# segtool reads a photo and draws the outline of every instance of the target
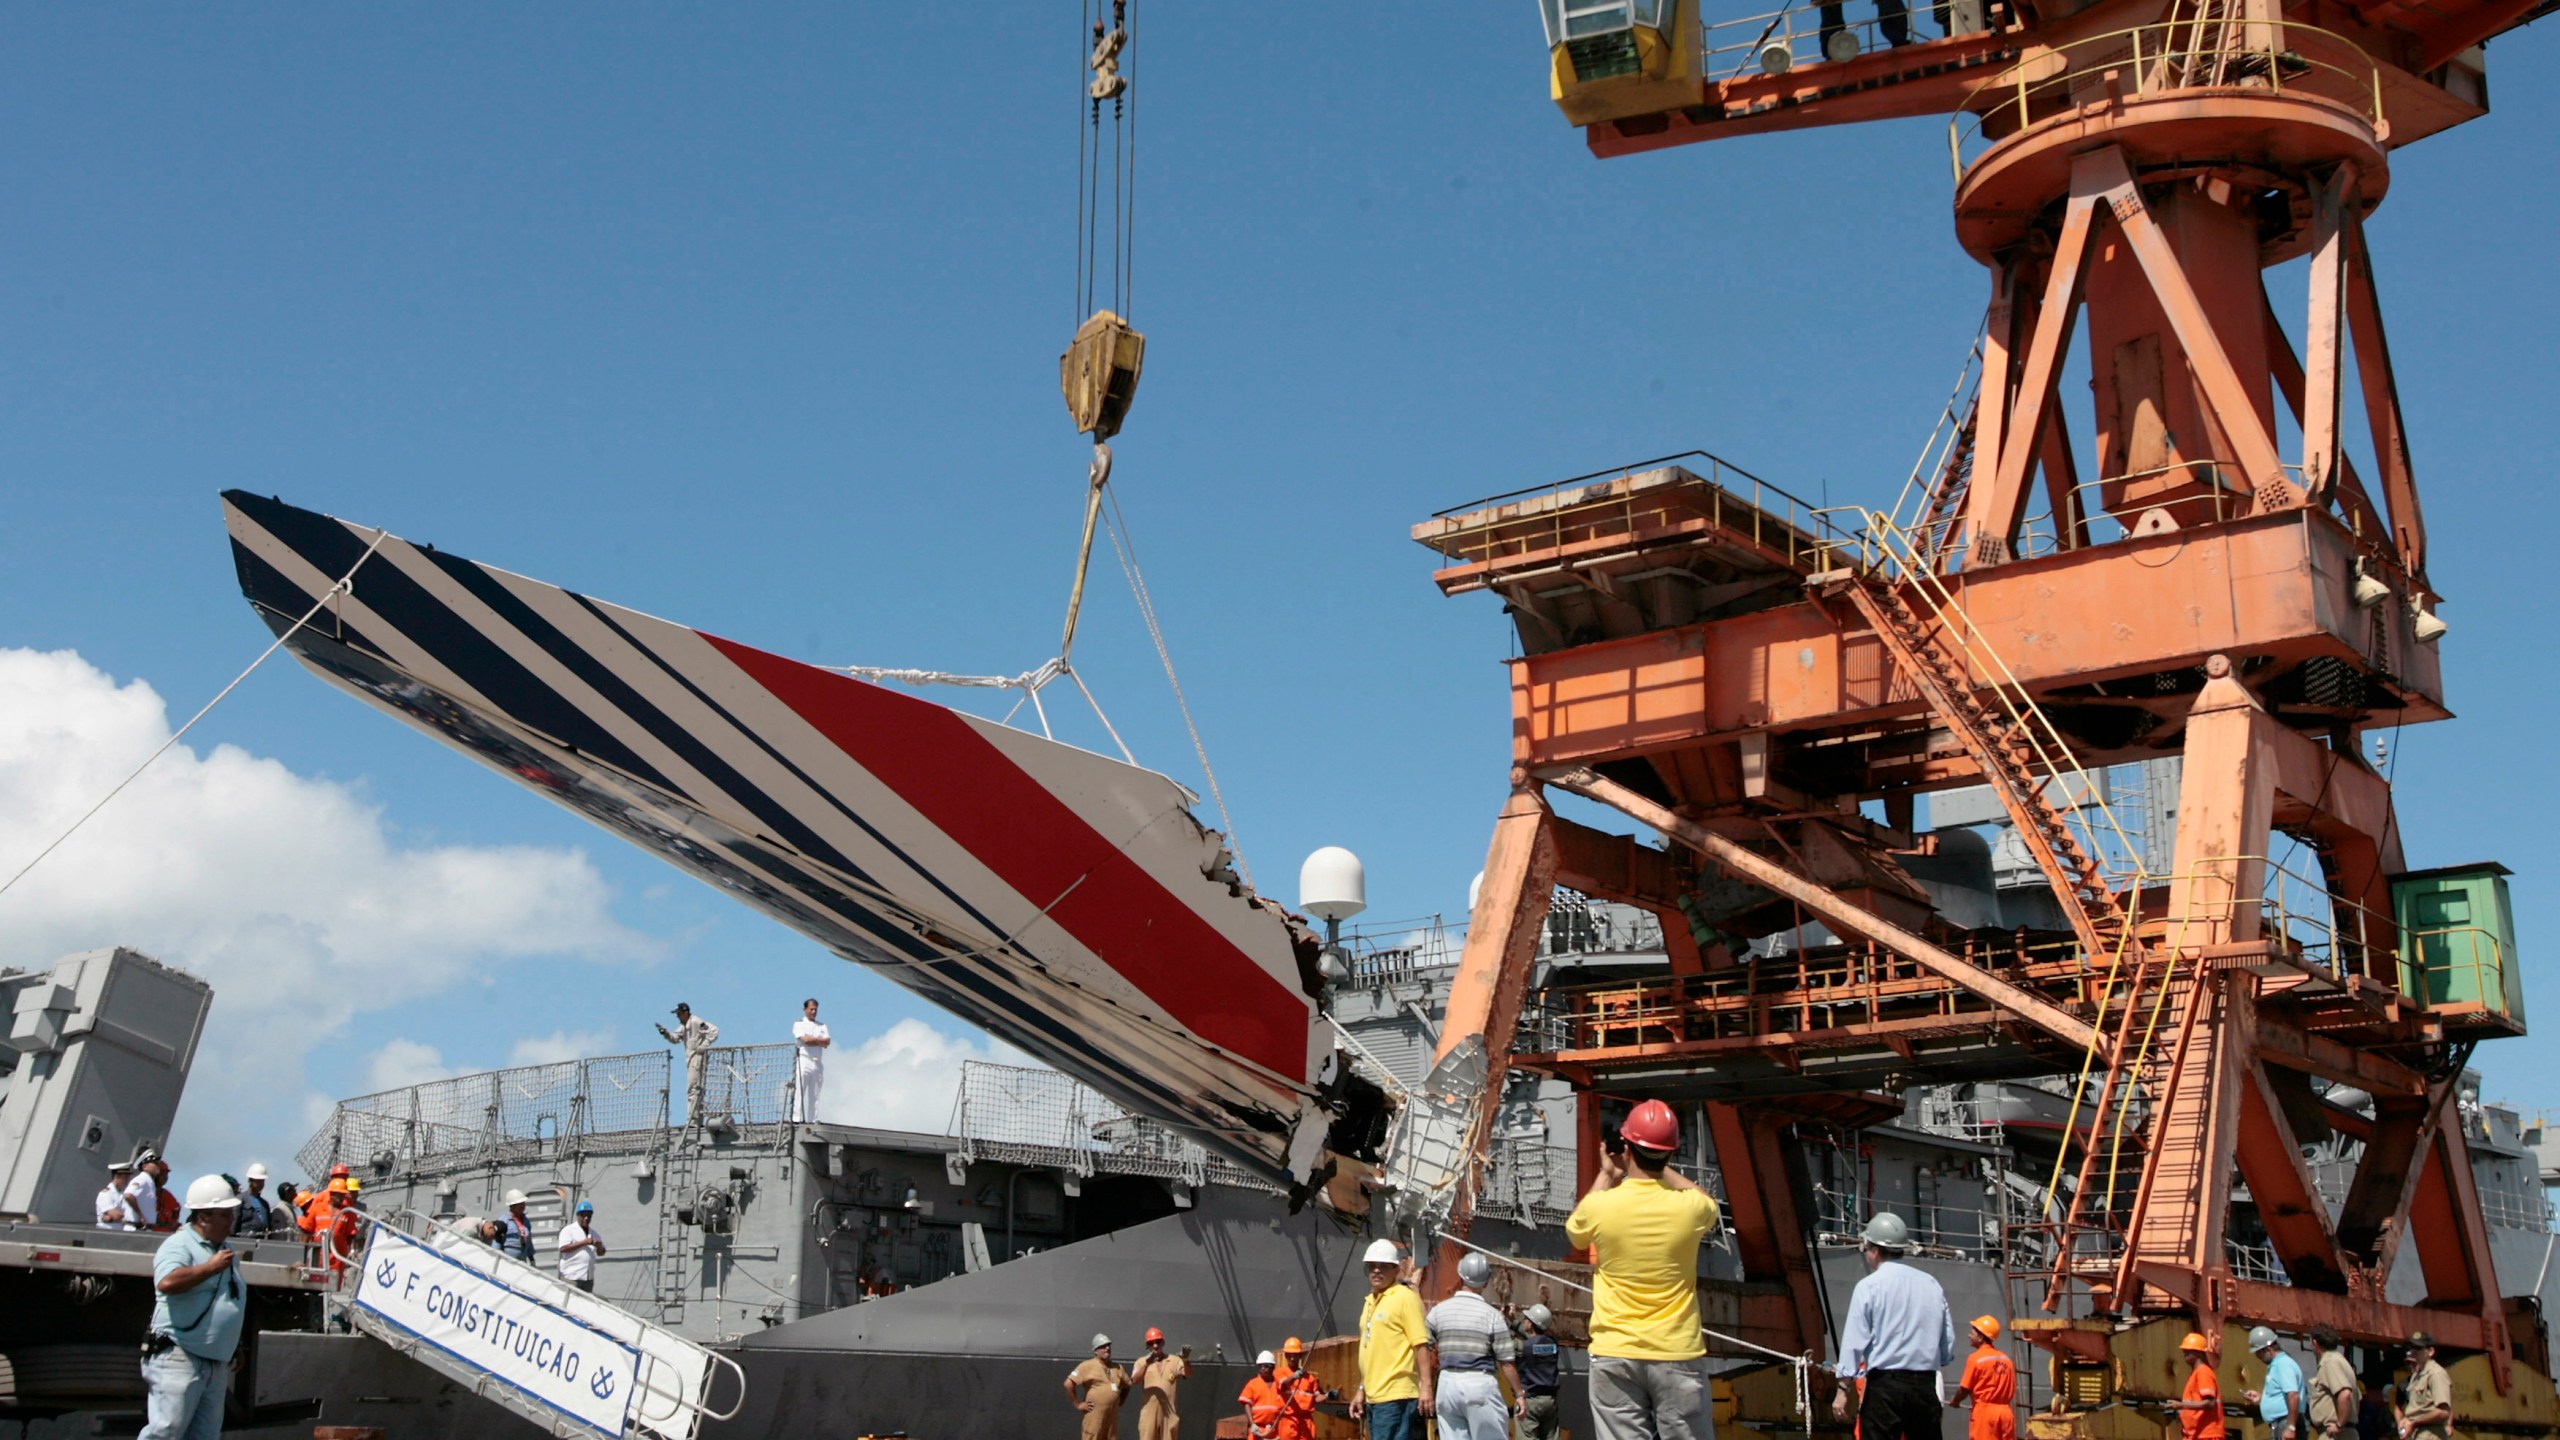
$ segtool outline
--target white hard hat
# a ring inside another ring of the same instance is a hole
[[[1553,1325],[1553,1314],[1549,1307],[1542,1303],[1532,1303],[1523,1313],[1525,1318],[1530,1324],[1543,1331],[1551,1329]]]
[[[264,1180],[268,1178],[268,1170],[262,1162],[254,1162],[246,1169],[245,1178],[249,1180]]]
[[[1482,1289],[1491,1279],[1491,1263],[1484,1255],[1471,1251],[1461,1257],[1457,1265],[1457,1274],[1460,1284],[1470,1289]]]
[[[519,1189],[509,1189],[504,1196],[504,1204],[509,1207],[526,1203],[527,1199],[526,1193]]]
[[[189,1184],[186,1194],[186,1207],[191,1210],[232,1209],[240,1205],[239,1196],[229,1180],[218,1174],[199,1176]]]
[[[1092,1338],[1089,1349],[1098,1350],[1109,1346],[1113,1343],[1107,1334],[1097,1332]]]
[[[1877,1212],[1863,1229],[1862,1236],[1865,1243],[1887,1251],[1898,1252],[1908,1248],[1910,1236],[1907,1224],[1897,1215],[1890,1212]]]
[[[1271,1365],[1276,1364],[1276,1358],[1270,1350],[1264,1350],[1258,1353],[1255,1364],[1260,1365]]]
[[[1382,1238],[1372,1242],[1363,1255],[1363,1264],[1394,1264],[1401,1265],[1403,1257],[1399,1248],[1394,1241]]]

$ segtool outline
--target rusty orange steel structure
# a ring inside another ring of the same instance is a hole
[[[2485,111],[2478,42],[2526,16],[2527,3],[1994,4],[1978,31],[1719,81],[1684,0],[1628,84],[1567,85],[1580,52],[1558,44],[1559,98],[1603,157],[1776,128],[1948,113],[1958,240],[1991,275],[1978,381],[1904,514],[1822,512],[1711,456],[1679,457],[1467,506],[1417,526],[1446,594],[1496,593],[1517,622],[1512,793],[1496,824],[1442,1045],[1481,1035],[1507,1062],[1616,1096],[1702,1101],[1745,1272],[1745,1331],[1819,1354],[1822,1309],[1785,1151],[1789,1126],[1891,1115],[1904,1083],[2081,1073],[2092,1097],[2051,1240],[2046,1306],[2123,1317],[2186,1311],[2210,1337],[2229,1319],[2382,1341],[2418,1328],[2489,1358],[2503,1392],[2520,1337],[2499,1292],[2451,1092],[2471,1043],[2521,1030],[2494,1006],[2432,1004],[2408,993],[2388,878],[2404,869],[2389,783],[2360,753],[2365,729],[2445,718],[2423,516],[2362,223],[2386,192],[2393,149]],[[2068,928],[2045,934],[1970,933],[1942,918],[1897,857],[1912,852],[1915,795],[1988,785],[2050,883]],[[1554,885],[1658,914],[1672,972],[1658,983],[1533,998],[1525,988]],[[2174,863],[2147,874],[2084,788],[2101,766],[2183,755]],[[2268,857],[2284,836],[2316,855],[2326,901],[2312,929],[2271,912]],[[2236,1278],[2223,1229],[2235,1179],[2245,1185],[2291,1284]],[[2335,1215],[2315,1191],[2299,1142],[2332,1129],[2363,1140],[2361,1167]],[[1602,803],[1671,841],[1664,851],[1556,815],[1553,789]],[[2057,384],[2082,330],[2096,420],[2085,442],[2066,426]],[[2349,463],[2342,394],[2352,381],[2371,432],[2372,474]],[[1747,940],[1817,923],[1834,942],[1752,960]],[[2391,1305],[2383,1287],[2405,1245],[2425,1277],[2422,1304]],[[2308,294],[2280,304],[2264,271],[2308,256]],[[2329,1104],[2315,1080],[2373,1095],[2371,1115]],[[1584,1175],[1595,1158],[1599,1105],[1584,1103]]]

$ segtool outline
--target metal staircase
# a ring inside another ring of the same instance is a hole
[[[2113,954],[2128,943],[2131,924],[2106,874],[2049,794],[2049,777],[2078,785],[2078,801],[2103,807],[2093,781],[2072,760],[2067,745],[2021,687],[1993,683],[1983,688],[1992,700],[1987,705],[1942,647],[1942,638],[1953,642],[1979,670],[1981,654],[1963,641],[1962,620],[1952,605],[1936,606],[1935,625],[1923,620],[1896,585],[1876,574],[1856,573],[1842,591],[1971,758],[2011,818],[2023,843],[2050,883],[2080,943],[2092,957]],[[1910,587],[1925,598],[1927,584]]]

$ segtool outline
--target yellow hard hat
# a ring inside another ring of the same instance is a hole
[[[2179,1349],[2183,1352],[2210,1354],[2211,1345],[2207,1338],[2200,1333],[2190,1332],[2180,1342]]]
[[[1987,1314],[1977,1318],[1971,1322],[1972,1328],[1988,1341],[1996,1341],[2002,1330],[2001,1322],[1995,1317]]]

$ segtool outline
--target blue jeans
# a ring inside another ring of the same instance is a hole
[[[147,1423],[138,1440],[217,1440],[221,1430],[230,1373],[228,1364],[205,1360],[174,1347],[140,1362],[146,1389]]]
[[[1368,1440],[1422,1440],[1422,1428],[1419,1421],[1418,1399],[1403,1399],[1387,1401],[1369,1401],[1365,1406]]]

